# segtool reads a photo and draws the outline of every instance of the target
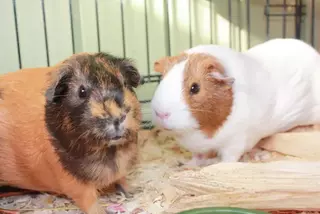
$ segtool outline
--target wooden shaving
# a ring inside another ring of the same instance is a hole
[[[142,130],[139,134],[140,153],[139,160],[139,164],[128,174],[128,182],[133,194],[133,198],[125,198],[116,194],[111,194],[101,197],[100,202],[106,207],[113,203],[119,203],[126,207],[128,213],[150,213],[154,214],[167,212],[170,207],[177,202],[188,196],[188,191],[177,188],[173,188],[170,182],[170,178],[177,173],[181,173],[186,172],[190,173],[193,171],[195,178],[200,173],[199,169],[185,171],[180,165],[191,158],[191,154],[178,146],[174,138],[170,133],[157,130],[147,131]],[[82,213],[68,200],[45,194],[36,197],[26,196],[14,196],[0,200],[0,207],[11,209],[29,209],[33,213]],[[260,148],[256,148],[251,152],[244,155],[241,160],[243,162],[265,162],[287,160],[299,160],[302,158],[284,155],[275,151],[268,151]],[[200,195],[195,197],[219,197],[210,193],[209,196]],[[197,192],[205,191],[198,187]],[[203,199],[198,198],[200,202]],[[58,210],[60,206],[62,210]]]

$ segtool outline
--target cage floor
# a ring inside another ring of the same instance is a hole
[[[181,149],[176,143],[173,137],[157,130],[150,131],[141,131],[139,139],[140,147],[140,162],[133,171],[129,174],[128,179],[134,198],[127,199],[121,195],[111,194],[100,197],[100,203],[105,207],[106,213],[132,213],[136,214],[141,213],[153,213],[151,214],[163,213],[170,205],[166,196],[171,194],[163,192],[168,184],[168,177],[173,173],[184,169],[180,167],[181,163],[192,157],[189,153]],[[4,197],[0,198],[0,208],[7,210],[0,210],[0,213],[19,213],[68,214],[83,213],[67,199],[47,194],[25,194],[23,195]],[[267,160],[271,158],[274,160],[284,159],[288,157],[260,150],[255,150],[254,153],[244,155],[241,161],[252,162],[259,160]],[[269,213],[277,214],[296,213],[320,213],[318,212],[283,211],[270,211]]]

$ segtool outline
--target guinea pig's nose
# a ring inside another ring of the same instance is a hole
[[[156,116],[163,120],[169,118],[170,114],[171,113],[166,112],[162,113],[162,112],[155,111]]]
[[[126,115],[124,114],[125,115],[121,115],[118,119],[117,117],[114,121],[114,126],[119,126],[123,121],[124,123],[125,118],[126,120]]]

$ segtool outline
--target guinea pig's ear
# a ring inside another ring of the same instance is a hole
[[[231,87],[234,82],[236,80],[232,77],[227,76],[223,70],[221,65],[219,63],[212,61],[210,61],[206,63],[205,64],[206,69],[210,77],[214,79],[219,82],[223,83]]]
[[[175,64],[180,62],[184,60],[188,57],[186,53],[180,53],[179,55],[173,56],[167,56],[163,57],[158,60],[154,62],[154,71],[162,74],[163,75]]]
[[[166,69],[165,69],[168,65],[170,57],[164,57],[160,59],[155,62],[154,63],[154,71],[159,73],[164,74]]]
[[[49,102],[58,103],[67,93],[69,89],[68,87],[68,83],[70,80],[72,76],[72,74],[70,71],[66,70],[62,70],[58,71],[54,71],[54,75],[51,77],[54,79],[53,81],[47,90],[45,94],[46,100]]]
[[[142,82],[141,77],[138,70],[131,60],[127,59],[125,59],[121,61],[120,70],[122,76],[123,76],[125,84],[132,87],[137,88],[140,84]]]
[[[229,77],[224,74],[221,74],[221,73],[217,71],[214,71],[210,73],[210,76],[220,82],[222,82],[230,86],[234,83],[235,79],[233,77]]]

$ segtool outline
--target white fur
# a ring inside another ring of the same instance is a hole
[[[251,150],[260,139],[281,131],[285,131],[298,125],[315,124],[320,122],[320,56],[312,47],[301,41],[294,39],[273,39],[254,47],[243,53],[236,52],[228,48],[215,45],[200,45],[186,51],[188,53],[206,53],[211,54],[218,58],[224,67],[228,76],[236,79],[233,85],[234,100],[231,113],[225,122],[213,138],[209,139],[198,129],[199,125],[190,112],[186,103],[183,99],[182,90],[183,71],[186,61],[176,64],[163,79],[155,93],[152,102],[152,111],[167,112],[171,114],[167,121],[161,123],[157,118],[153,117],[155,124],[179,133],[179,141],[182,146],[194,153],[204,153],[213,149],[217,151],[221,162],[238,161],[244,152]]]
[[[198,128],[199,126],[196,120],[192,116],[190,111],[189,111],[187,103],[184,101],[182,91],[183,74],[184,68],[186,61],[181,62],[181,63],[174,65],[170,72],[166,76],[161,82],[158,87],[154,95],[152,102],[152,109],[153,107],[152,115],[155,122],[159,125],[164,127],[168,129],[179,130],[193,130]],[[161,113],[167,112],[171,113],[170,117],[165,121],[156,120],[155,111],[156,110]]]

